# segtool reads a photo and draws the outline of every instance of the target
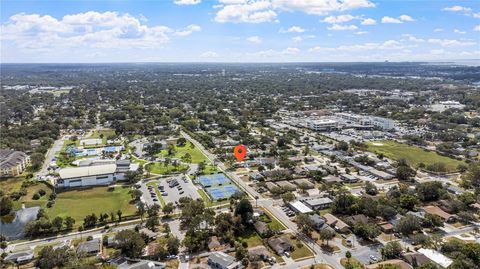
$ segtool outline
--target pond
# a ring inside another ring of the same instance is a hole
[[[30,221],[35,220],[39,210],[40,210],[40,207],[31,207],[16,211],[14,219],[10,222],[0,222],[0,232],[10,240],[19,239],[24,236],[24,228],[26,224]]]

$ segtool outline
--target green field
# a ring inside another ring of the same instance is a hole
[[[448,157],[442,156],[432,151],[428,151],[418,147],[400,143],[394,141],[388,140],[383,141],[367,142],[368,150],[377,154],[381,153],[385,156],[389,158],[397,161],[401,159],[405,159],[412,167],[418,168],[419,163],[423,163],[427,166],[436,163],[444,163],[446,167],[449,172],[456,171],[459,164],[464,164],[464,162],[453,159]]]
[[[155,163],[151,163],[147,165],[150,166],[150,172],[154,174],[165,174],[177,172],[182,172],[180,171],[188,169],[188,166],[183,164],[181,164],[176,168],[172,165],[170,164],[167,166],[164,165],[164,163],[160,163],[156,162]]]
[[[181,159],[187,152],[191,155],[192,161],[192,163],[199,163],[203,161],[207,161],[208,163],[207,159],[203,153],[197,148],[196,147],[192,148],[191,145],[192,145],[190,141],[186,141],[188,142],[182,147],[175,145],[175,150],[176,150],[175,154],[171,155],[168,155],[168,150],[162,150],[157,156],[161,158],[176,158]]]
[[[47,209],[47,213],[51,219],[52,218],[59,216],[63,217],[70,216],[76,220],[76,226],[80,226],[83,222],[84,216],[94,213],[98,216],[101,213],[105,213],[109,214],[118,210],[121,210],[124,216],[134,215],[136,211],[135,205],[130,203],[131,197],[129,193],[131,187],[116,186],[113,191],[109,191],[109,187],[98,187],[81,190],[74,190],[58,193],[56,201],[52,208]]]

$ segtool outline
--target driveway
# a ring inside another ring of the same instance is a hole
[[[382,244],[374,244],[366,246],[361,246],[361,245],[357,243],[356,246],[356,250],[351,252],[353,257],[358,260],[362,263],[364,264],[368,264],[372,261],[373,262],[370,258],[370,256],[372,256],[376,257],[379,262],[381,259],[380,249],[382,248]]]

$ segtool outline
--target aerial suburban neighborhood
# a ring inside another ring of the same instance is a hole
[[[0,0],[0,269],[307,269],[480,269],[480,24],[480,2],[471,0],[412,1],[348,0],[68,0]]]

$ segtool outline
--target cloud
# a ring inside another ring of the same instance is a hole
[[[405,15],[401,15],[397,18],[390,17],[388,16],[384,16],[381,21],[382,23],[386,23],[399,24],[405,22],[411,22],[415,21],[411,16],[407,15],[403,14]]]
[[[302,33],[306,31],[306,30],[301,27],[297,26],[292,26],[286,30],[282,28],[278,31],[281,33]]]
[[[454,29],[454,33],[461,34],[466,34],[466,31],[462,31],[458,29]]]
[[[258,44],[262,43],[262,39],[258,36],[251,36],[246,39],[249,42],[253,43]]]
[[[443,11],[458,12],[470,12],[471,10],[471,8],[463,7],[464,6],[454,5],[456,6],[446,7],[442,9]]]
[[[183,28],[183,29],[176,32],[175,31],[175,35],[180,36],[187,36],[193,33],[193,32],[197,32],[201,30],[201,27],[197,25],[193,24]]]
[[[235,23],[259,23],[275,21],[277,14],[276,12],[272,10],[272,6],[270,2],[263,0],[258,1],[241,2],[237,1],[233,2],[228,1],[224,3],[225,5],[217,12],[215,17],[215,21],[222,23],[232,22]]]
[[[48,15],[30,14],[21,13],[13,15],[2,26],[2,34],[1,39],[10,41],[20,48],[27,49],[47,49],[54,50],[57,48],[77,47],[104,48],[148,48],[157,47],[169,41],[169,35],[173,30],[165,26],[149,26],[142,24],[141,20],[126,13],[122,14],[115,12],[99,12],[89,11],[89,12],[66,15],[62,18],[58,19]]]
[[[429,44],[430,43],[439,45],[443,47],[456,47],[471,46],[476,44],[476,42],[468,41],[461,41],[453,39],[428,39]]]
[[[375,4],[367,0],[327,0],[329,1],[321,0],[272,0],[273,7],[288,11],[300,11],[308,14],[317,15],[325,15],[329,13],[334,12],[344,11],[362,8],[368,8],[375,7]]]
[[[295,43],[300,43],[304,41],[306,39],[310,39],[315,38],[315,35],[305,35],[303,36],[297,36],[292,38],[292,41]]]
[[[413,18],[408,15],[400,15],[399,18],[400,20],[405,21],[411,22],[415,21]]]
[[[473,31],[480,32],[480,25],[476,25],[473,29]]]
[[[382,23],[393,23],[398,24],[403,23],[400,19],[392,18],[394,17],[384,16],[381,20]]]
[[[436,28],[435,27],[434,32],[441,32],[444,30],[441,28]]]
[[[195,5],[201,3],[201,0],[175,0],[174,3],[174,4],[181,5]]]
[[[357,17],[351,16],[353,15],[345,14],[347,15],[331,16],[327,17],[322,20],[322,22],[333,24],[344,23],[344,22],[348,22],[356,18]]]
[[[201,58],[217,58],[219,57],[218,53],[217,53],[213,51],[207,51],[201,54],[200,55]]]
[[[299,53],[301,51],[297,48],[293,47],[289,47],[285,49],[281,52],[281,53],[285,55],[294,55]]]
[[[364,35],[368,33],[367,31],[359,31],[354,33],[357,35]]]
[[[354,30],[358,29],[358,27],[354,25],[344,25],[334,24],[330,27],[327,28],[330,30],[338,31],[349,30]]]
[[[360,51],[383,50],[402,50],[408,47],[395,40],[388,40],[381,43],[370,42],[368,43],[348,45],[343,45],[336,47],[323,47],[319,46],[313,47],[308,50],[311,52],[334,52],[332,51],[339,52],[337,51],[344,52],[356,52]]]
[[[364,19],[361,23],[363,25],[374,25],[376,24],[376,20],[375,20],[371,18],[366,18],[368,19]]]
[[[424,39],[418,38],[410,34],[403,34],[405,35],[401,35],[408,39],[405,39],[411,42],[420,43],[425,42],[425,40]]]

